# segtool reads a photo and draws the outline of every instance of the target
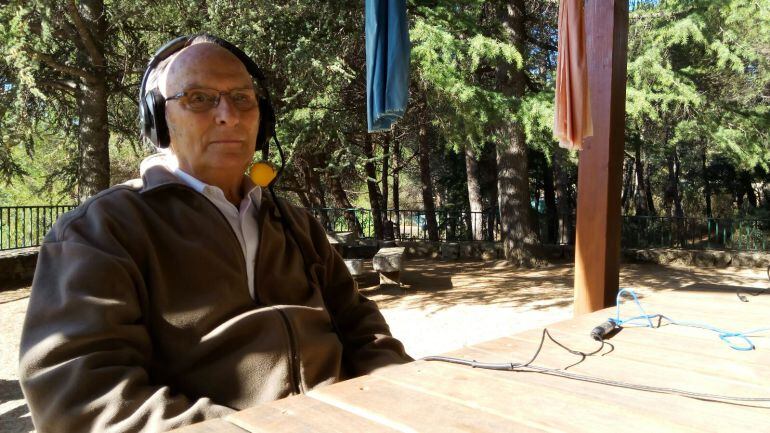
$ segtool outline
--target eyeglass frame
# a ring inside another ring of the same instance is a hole
[[[174,95],[165,98],[166,101],[175,100],[181,100],[182,97],[188,96],[188,92],[196,90],[209,90],[218,93],[214,101],[214,105],[207,109],[198,111],[189,109],[189,104],[182,104],[185,109],[193,112],[202,113],[218,107],[221,101],[223,95],[227,95],[234,108],[240,112],[247,112],[252,110],[260,105],[260,99],[264,99],[260,93],[259,86],[252,86],[251,90],[254,90],[255,99],[255,103],[253,107],[243,110],[239,108],[233,103],[232,96],[232,92],[238,91],[249,90],[248,87],[237,88],[226,91],[221,91],[216,89],[204,87],[193,87],[182,91]]]

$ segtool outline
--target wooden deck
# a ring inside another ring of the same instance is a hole
[[[183,433],[224,432],[442,432],[713,432],[770,431],[770,401],[731,404],[636,390],[530,372],[493,371],[437,362],[417,361],[292,397],[248,409],[223,419],[183,428]],[[603,356],[592,356],[566,371],[578,374],[648,386],[675,388],[694,392],[770,399],[770,332],[752,338],[757,350],[739,351],[731,349],[714,332],[677,326],[664,326],[658,329],[625,328],[609,340],[615,350]],[[678,321],[703,322],[726,330],[740,331],[770,326],[770,294],[747,296],[749,302],[739,301],[732,287],[722,286],[649,293],[640,300],[648,314],[662,313]],[[469,347],[445,355],[490,362],[524,362],[533,356],[543,329],[536,329]],[[615,314],[614,307],[549,326],[550,333],[567,347],[588,352],[599,346],[589,336],[591,329]],[[535,365],[559,369],[581,360],[553,344],[546,343]],[[620,309],[623,317],[638,315],[636,307],[629,301]]]

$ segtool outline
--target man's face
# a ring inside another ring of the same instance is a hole
[[[221,175],[223,170],[234,175],[243,174],[254,154],[260,116],[259,107],[246,111],[237,110],[228,96],[221,94],[218,106],[204,112],[194,112],[186,108],[182,100],[171,100],[166,102],[166,117],[169,128],[171,148],[178,158],[180,168],[198,178],[210,178],[212,174]],[[252,87],[252,78],[240,60],[227,50],[214,43],[200,43],[186,48],[172,61],[167,72],[164,95],[168,97],[190,89],[203,88],[225,91]]]

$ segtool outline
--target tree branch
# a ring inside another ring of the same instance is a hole
[[[68,14],[72,20],[78,33],[88,52],[95,66],[102,68],[105,63],[103,54],[99,50],[90,32],[84,22],[78,10],[75,0],[68,0],[66,9]]]
[[[96,80],[95,76],[84,70],[59,63],[53,56],[47,54],[38,52],[30,49],[27,50],[33,58],[45,64],[55,70],[71,76],[74,76],[82,78],[87,81],[91,82]]]
[[[44,80],[37,83],[43,86],[49,87],[70,93],[74,93],[77,89],[76,83],[69,81],[56,80],[52,81]]]
[[[280,185],[280,190],[298,193],[306,194],[310,194],[310,190],[307,188],[303,188],[284,185]]]

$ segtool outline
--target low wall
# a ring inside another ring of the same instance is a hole
[[[766,267],[770,265],[770,253],[764,252],[749,252],[733,251],[665,249],[626,249],[622,251],[622,257],[624,261],[632,262],[655,263],[663,265],[672,265],[707,267],[745,267],[749,268]]]
[[[658,248],[656,249],[622,249],[621,261],[631,263],[654,263],[664,265],[671,265],[724,268],[729,266],[754,268],[770,266],[770,252],[756,252],[709,250],[690,250]],[[445,242],[411,241],[409,242],[397,242],[397,245],[406,247],[406,256],[424,258],[497,260],[503,259],[502,243],[488,242]],[[547,245],[538,247],[537,256],[549,259],[574,259],[574,247],[566,245]]]
[[[406,248],[405,252],[408,257],[431,258],[438,258],[446,260],[462,259],[499,260],[504,258],[503,245],[499,242],[473,241],[445,242],[419,241],[400,241],[395,244]],[[536,254],[541,257],[552,259],[560,259],[572,257],[571,247],[556,245],[537,246]]]
[[[664,249],[623,249],[621,261],[633,263],[654,263],[664,265],[694,266],[701,267],[741,267],[760,268],[770,266],[770,252],[746,252],[732,251]],[[406,257],[433,258],[447,260],[465,259],[486,260],[503,260],[502,244],[494,242],[453,242],[403,241],[395,244],[405,248]],[[0,290],[9,285],[17,285],[32,282],[38,253],[38,247],[0,252]],[[538,255],[550,259],[572,259],[574,255],[572,246],[547,245],[539,247]],[[372,253],[363,255],[371,257],[378,247],[372,244]]]
[[[7,285],[16,285],[31,282],[34,274],[38,253],[38,247],[10,250],[0,252],[0,290]]]

